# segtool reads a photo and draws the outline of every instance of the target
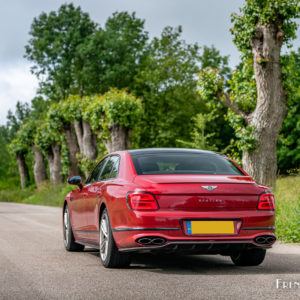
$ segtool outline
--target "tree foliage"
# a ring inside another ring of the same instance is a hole
[[[181,37],[182,27],[175,28],[170,27],[166,27],[163,31],[160,38],[154,38],[149,46],[148,55],[141,70],[136,77],[136,92],[138,96],[142,98],[142,103],[144,112],[142,121],[141,144],[144,147],[175,146],[177,138],[181,138],[187,139],[191,128],[191,117],[200,110],[201,105],[197,94],[195,77],[198,70],[197,64],[199,60],[198,46],[187,44]]]
[[[34,142],[37,147],[43,152],[45,156],[49,153],[51,145],[55,142],[59,142],[60,140],[60,135],[58,131],[54,130],[51,127],[47,119],[37,128],[36,134],[34,138]]]
[[[34,143],[34,138],[36,131],[37,125],[37,121],[36,121],[32,119],[29,119],[21,125],[14,138],[9,146],[9,148],[11,153],[16,156],[20,154],[24,154],[28,152],[30,148]]]
[[[202,53],[199,58],[201,65],[201,69],[203,70],[209,67],[213,69],[218,69],[223,77],[227,79],[229,78],[231,74],[231,70],[229,66],[228,67],[229,56],[221,56],[220,51],[216,49],[214,45],[210,46],[212,47],[204,46],[203,49]]]
[[[185,147],[186,147],[205,150],[217,151],[218,149],[216,145],[215,144],[214,138],[216,134],[215,132],[209,133],[208,132],[208,123],[213,121],[215,120],[217,116],[214,110],[209,113],[203,114],[201,113],[197,114],[192,120],[194,124],[194,126],[191,133],[191,141],[185,141],[179,140],[180,143]]]
[[[287,114],[280,132],[277,151],[278,159],[278,167],[281,173],[285,173],[292,169],[296,170],[300,168],[300,93],[300,47],[297,52],[293,51],[288,55],[282,56],[283,74],[284,85],[287,93]]]
[[[8,131],[8,137],[11,141],[19,129],[23,122],[24,122],[30,117],[31,111],[30,107],[28,103],[21,103],[19,100],[16,105],[15,113],[14,113],[10,110],[8,111],[7,118],[7,122],[6,126]]]
[[[114,13],[111,18],[110,16],[105,24],[104,35],[105,39],[104,44],[104,48],[101,54],[103,58],[102,63],[104,67],[103,82],[105,90],[106,92],[109,88],[116,87],[120,89],[125,88],[133,89],[133,79],[140,67],[140,65],[143,61],[147,52],[145,46],[148,39],[148,34],[144,29],[144,20],[135,17],[135,13],[129,14],[126,12],[121,12],[119,13]]]
[[[87,13],[82,12],[80,7],[75,8],[73,4],[64,4],[59,8],[58,12],[52,11],[48,14],[43,12],[38,18],[34,18],[30,32],[31,38],[26,46],[26,57],[33,63],[32,72],[37,75],[40,80],[41,86],[41,91],[47,95],[51,99],[56,100],[64,99],[71,91],[75,91],[79,93],[82,88],[82,84],[76,75],[78,67],[80,69],[82,65],[82,60],[78,52],[78,46],[84,42],[85,38],[93,33],[96,27],[95,23],[91,21]]]
[[[131,129],[135,129],[138,127],[140,118],[141,118],[142,114],[141,100],[135,97],[134,95],[127,92],[125,90],[111,89],[111,90],[102,95],[92,96],[92,100],[89,105],[86,109],[84,113],[84,118],[89,121],[93,130],[98,134],[100,131],[100,136],[107,137],[109,133],[110,128],[114,125],[120,125],[126,128]]]
[[[241,9],[239,14],[235,13],[231,14],[231,21],[234,25],[230,32],[233,34],[233,41],[239,50],[249,56],[251,56],[250,48],[251,48],[250,42],[254,35],[257,34],[257,26],[269,24],[275,24],[283,35],[284,42],[287,43],[296,38],[296,33],[297,25],[295,21],[295,18],[299,17],[299,0],[246,0],[245,3]]]
[[[224,151],[230,142],[234,137],[234,133],[229,123],[228,118],[226,118],[228,111],[227,107],[221,104],[217,99],[216,95],[224,89],[228,88],[228,84],[227,80],[231,78],[231,70],[228,65],[228,56],[221,56],[219,51],[213,46],[210,47],[204,46],[202,54],[200,57],[200,74],[198,78],[198,91],[201,97],[201,101],[204,105],[202,112],[199,118],[204,120],[205,124],[205,132],[208,137],[209,144],[211,144],[211,148],[220,151]],[[192,139],[198,130],[201,137],[202,135],[199,126],[193,127]]]
[[[94,96],[85,96],[81,97],[80,95],[69,95],[67,98],[59,103],[59,108],[64,119],[67,122],[73,123],[75,119],[76,120],[80,121],[83,117],[84,112],[88,105],[94,100]]]
[[[255,149],[255,138],[252,133],[253,131],[253,127],[245,123],[245,119],[246,113],[250,113],[254,110],[256,103],[256,87],[251,60],[249,60],[238,67],[232,74],[231,78],[226,83],[219,69],[216,69],[209,67],[199,72],[198,82],[199,88],[199,92],[203,100],[210,106],[216,107],[221,104],[229,108],[226,112],[226,118],[235,132],[236,141],[236,145],[239,150],[251,149]],[[226,93],[226,84],[230,88]]]
[[[0,178],[5,178],[6,175],[8,171],[10,165],[11,159],[10,155],[8,151],[7,145],[9,144],[9,133],[6,127],[4,126],[0,126],[0,154],[1,152],[0,159]]]
[[[252,59],[247,59],[249,60],[244,60],[244,63],[240,64],[237,68],[232,74],[232,78],[228,81],[228,85],[230,90],[229,94],[231,103],[240,111],[246,114],[249,114],[255,110],[257,98],[256,83],[252,65]],[[244,115],[238,114],[232,110],[228,110],[227,117],[232,128],[234,129],[236,138],[236,146],[240,151],[247,150],[255,149],[256,145],[256,140],[253,134],[254,127],[246,123],[245,120]]]
[[[144,58],[146,53],[146,43],[148,39],[148,34],[144,29],[144,21],[136,17],[134,13],[130,14],[127,12],[115,12],[112,16],[108,18],[103,28],[99,27],[92,35],[88,37],[85,41],[79,48],[80,54],[84,63],[81,75],[86,82],[86,87],[85,94],[88,95],[107,92],[110,88],[116,87],[120,89],[125,88],[132,90],[134,85],[134,77],[137,73]]]

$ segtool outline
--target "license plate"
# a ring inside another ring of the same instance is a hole
[[[234,221],[187,221],[187,233],[190,234],[233,234],[235,233],[234,226]]]

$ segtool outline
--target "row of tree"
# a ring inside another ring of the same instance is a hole
[[[21,184],[23,188],[30,182],[28,167],[25,158],[30,150],[33,154],[33,170],[35,183],[39,187],[47,178],[45,158],[47,159],[50,175],[50,179],[53,184],[57,184],[62,183],[63,178],[63,174],[69,175],[82,173],[79,167],[79,161],[96,161],[98,154],[97,139],[100,139],[105,146],[106,153],[118,150],[125,149],[130,147],[130,140],[134,140],[133,136],[141,118],[141,102],[134,96],[123,90],[113,89],[102,95],[86,96],[82,97],[78,96],[70,96],[65,100],[51,105],[47,113],[46,118],[42,120],[38,120],[30,118],[21,125],[10,145],[10,150],[16,158],[21,180]],[[84,164],[81,165],[87,176],[88,169],[84,169]]]
[[[280,51],[283,44],[288,43],[295,37],[296,24],[293,19],[299,16],[296,0],[246,0],[240,15],[232,15],[234,42],[242,53],[241,62],[233,73],[228,66],[228,57],[222,57],[214,47],[204,47],[201,54],[197,45],[187,44],[181,37],[181,27],[176,28],[166,27],[160,37],[149,41],[148,34],[144,29],[144,21],[126,12],[114,13],[102,27],[92,21],[86,13],[70,4],[61,6],[57,12],[43,13],[33,21],[30,32],[31,38],[26,46],[26,56],[33,64],[32,71],[39,79],[38,96],[32,100],[31,108],[19,103],[15,114],[9,113],[7,127],[1,127],[1,145],[10,143],[10,153],[16,157],[23,187],[32,182],[30,176],[32,168],[37,187],[47,178],[47,172],[53,184],[59,183],[65,175],[79,173],[87,174],[92,164],[106,152],[133,147],[193,147],[224,152],[239,161],[242,157],[243,167],[260,182],[274,187],[277,166],[276,157],[276,144],[280,171],[285,172],[300,165],[299,124],[300,103],[299,81],[300,51],[281,56]],[[283,120],[287,106],[287,118]],[[2,165],[8,167],[7,159]],[[10,157],[7,152],[3,157]]]

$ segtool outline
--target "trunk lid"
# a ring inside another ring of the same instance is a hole
[[[224,210],[247,209],[253,210],[257,208],[258,196],[263,192],[262,187],[258,186],[251,177],[245,176],[217,175],[137,175],[134,182],[147,188],[147,191],[154,193],[161,209],[182,210],[197,210],[201,211],[210,210]]]

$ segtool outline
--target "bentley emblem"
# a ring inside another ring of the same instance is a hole
[[[217,188],[217,186],[200,186],[203,188],[209,190],[207,191],[211,191]]]

